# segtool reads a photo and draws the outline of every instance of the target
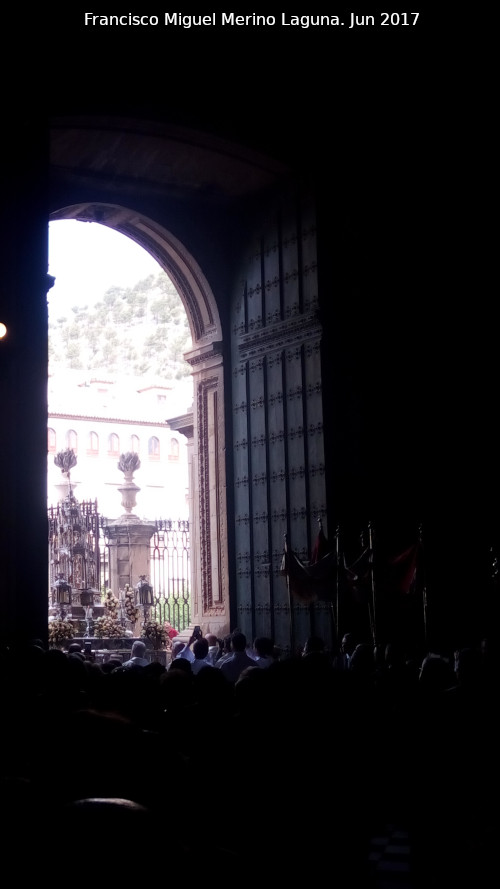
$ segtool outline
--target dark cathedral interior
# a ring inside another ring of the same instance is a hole
[[[369,528],[376,544],[400,552],[418,539],[423,544],[426,600],[424,647],[422,601],[388,599],[380,609],[380,641],[402,634],[423,653],[475,648],[486,638],[496,654],[499,583],[497,328],[491,293],[482,283],[482,268],[467,278],[470,197],[474,188],[465,133],[471,124],[470,96],[455,87],[453,47],[443,51],[441,24],[422,13],[419,27],[291,28],[86,27],[81,12],[29,12],[22,34],[14,10],[6,14],[6,41],[15,40],[19,54],[3,56],[0,319],[9,333],[0,343],[0,468],[0,637],[3,655],[34,641],[47,645],[47,361],[48,223],[77,207],[97,221],[106,208],[124,208],[135,233],[144,218],[161,229],[165,254],[193,258],[183,282],[198,334],[196,362],[202,395],[211,381],[208,353],[223,366],[223,398],[211,400],[220,435],[208,441],[217,453],[217,479],[206,495],[199,472],[202,557],[200,600],[207,616],[226,610],[229,627],[274,638],[286,650],[292,622],[297,651],[314,635],[324,636],[333,654],[346,630],[365,633],[354,604],[333,627],[328,609],[288,599],[280,570],[283,530],[302,559],[311,558],[319,520],[332,547],[338,533],[352,558]],[[333,723],[315,695],[296,698],[284,684],[260,717],[242,695],[231,740],[186,745],[186,737],[200,737],[192,715],[214,718],[202,705],[182,715],[183,741],[168,748],[184,784],[174,786],[178,817],[169,817],[170,863],[147,873],[184,877],[186,861],[212,861],[232,875],[252,861],[260,878],[294,879],[332,870],[333,883],[379,889],[432,889],[464,879],[474,886],[488,877],[498,830],[485,814],[483,790],[491,781],[497,730],[489,699],[467,700],[468,711],[412,698],[388,720],[377,743],[367,696],[359,709],[343,699]],[[165,841],[143,814],[172,804],[172,785],[159,772],[152,784],[133,776],[122,750],[132,742],[144,777],[144,764],[175,736],[175,723],[150,724],[143,710],[123,709],[133,726],[155,730],[127,736],[123,724],[104,735],[80,714],[37,706],[42,728],[36,753],[26,741],[33,728],[11,687],[1,797],[12,813],[8,835],[14,843],[30,817],[36,877],[47,845],[59,849],[66,877],[81,886],[89,880],[73,854],[72,830],[80,837],[97,826],[136,831],[139,850]],[[224,816],[201,836],[185,821],[200,790],[201,784],[241,813],[221,839]],[[411,847],[411,871],[376,874],[368,859],[389,824],[388,848],[399,826]],[[189,302],[197,272],[217,304],[217,325],[204,322],[201,296]],[[90,751],[95,739],[113,748],[115,781]],[[61,725],[65,733],[65,769],[46,768],[59,759]],[[145,866],[139,853],[126,874],[143,879]],[[218,531],[211,528],[213,489],[219,498]],[[289,856],[282,856],[283,835],[299,837]],[[464,729],[466,719],[484,727],[478,735]],[[255,832],[275,816],[277,831]],[[205,403],[199,395],[200,450]],[[366,757],[366,738],[382,759]],[[350,833],[341,810],[358,825]]]
[[[286,191],[312,195],[317,236],[317,318],[322,327],[321,369],[324,487],[321,509],[331,539],[338,525],[355,538],[370,521],[381,535],[410,536],[423,527],[430,612],[438,640],[490,629],[496,611],[498,527],[496,515],[498,437],[494,390],[494,325],[483,293],[458,293],[462,258],[454,237],[464,198],[454,174],[461,149],[454,91],[441,101],[447,83],[437,27],[425,20],[420,28],[339,34],[334,29],[281,31],[240,29],[213,36],[199,30],[85,28],[78,12],[67,18],[68,44],[46,56],[37,40],[33,57],[40,61],[29,89],[12,77],[3,113],[6,130],[2,210],[4,263],[3,311],[11,333],[2,343],[2,466],[4,474],[2,533],[5,638],[18,635],[20,619],[30,636],[39,636],[46,619],[35,581],[24,578],[27,551],[34,576],[45,576],[44,517],[46,306],[39,289],[46,286],[47,220],[58,208],[77,201],[130,199],[136,207],[161,217],[193,254],[213,288],[226,295],[255,222]],[[161,129],[189,134],[180,155],[170,160],[152,143]],[[124,132],[142,129],[150,135],[143,159],[125,157]],[[230,588],[234,588],[234,491],[227,485]],[[313,545],[316,516],[308,516],[303,549]],[[231,317],[220,295],[223,332],[229,337]],[[215,149],[206,167],[196,142]],[[19,609],[19,586],[31,607]],[[228,478],[233,472],[230,446],[226,450]],[[249,165],[230,165],[236,151]]]

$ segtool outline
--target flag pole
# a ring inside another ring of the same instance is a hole
[[[294,649],[295,641],[292,600],[292,597],[290,587],[290,577],[287,569],[286,574],[286,579],[288,595],[288,599],[290,619],[290,646],[291,656],[295,655]],[[284,542],[285,564],[288,556],[288,535],[285,531],[284,538]]]
[[[372,602],[371,600],[372,616],[371,624],[373,643],[375,647],[377,642],[376,623],[376,593],[375,588],[374,565],[373,539],[371,522],[368,522],[368,539],[369,549],[370,567],[371,591]]]
[[[332,595],[330,598],[330,606],[329,611],[331,622],[331,634],[332,644],[337,650],[338,642],[338,567],[338,543],[336,539],[336,598],[335,602]],[[318,517],[319,533],[322,531],[322,522],[321,517]],[[337,616],[335,615],[337,610]]]
[[[422,561],[423,565],[422,569],[423,573],[422,596],[423,621],[424,635],[424,647],[426,651],[428,647],[428,637],[427,614],[427,595],[426,578],[424,560],[422,556]],[[418,527],[418,533],[421,553],[424,554],[422,524],[420,523]]]
[[[336,568],[336,586],[335,609],[336,637],[336,643],[338,647],[340,640],[339,606],[340,600],[340,545],[339,540],[340,530],[337,524],[335,535]]]
[[[367,607],[370,630],[373,640],[375,639],[374,620],[373,612],[372,608],[373,604],[373,582],[371,581],[372,591],[372,602],[368,597],[366,603]],[[364,550],[366,545],[365,542],[365,533],[366,532],[362,531],[360,537],[360,542],[362,550]],[[370,544],[369,542],[368,551],[369,555],[370,577],[372,581],[372,564]]]
[[[311,635],[316,635],[316,616],[314,607],[314,603],[312,600],[309,605],[309,623],[310,631]],[[320,535],[322,531],[322,522],[321,517],[319,514],[317,518],[318,526],[318,540]],[[310,565],[312,560],[313,562],[318,553],[315,557],[314,548],[309,562]]]

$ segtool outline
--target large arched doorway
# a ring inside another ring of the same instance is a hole
[[[192,367],[194,400],[193,431],[189,449],[191,520],[192,620],[215,633],[224,633],[229,623],[227,554],[227,524],[225,468],[224,375],[222,343],[223,335],[217,304],[209,284],[196,261],[174,236],[152,219],[119,205],[91,202],[64,207],[51,213],[50,220],[72,219],[105,225],[130,238],[150,253],[173,282],[186,310],[192,338],[192,348],[185,357]]]
[[[250,638],[270,634],[282,649],[294,649],[312,631],[332,636],[332,610],[327,602],[314,607],[292,600],[281,570],[285,532],[300,557],[308,559],[321,516],[326,533],[327,525],[323,423],[321,351],[322,326],[319,314],[315,189],[308,170],[301,176],[287,164],[210,135],[145,120],[112,118],[56,119],[52,122],[50,219],[69,218],[95,220],[133,239],[159,262],[181,295],[191,326],[193,348],[188,356],[194,379],[193,481],[194,501],[193,567],[195,591],[194,621],[220,634],[237,626]]]

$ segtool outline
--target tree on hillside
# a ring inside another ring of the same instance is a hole
[[[93,306],[72,306],[73,318],[60,317],[53,321],[49,318],[49,358],[51,373],[66,366],[91,372],[100,369],[134,375],[148,374],[173,380],[189,376],[190,368],[182,356],[191,346],[191,338],[186,313],[180,298],[171,281],[163,271],[156,276],[151,275],[129,288],[111,286]]]

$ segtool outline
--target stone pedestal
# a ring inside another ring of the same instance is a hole
[[[120,519],[114,524],[109,524],[106,529],[109,542],[109,569],[110,585],[115,595],[119,595],[119,590],[123,590],[127,583],[132,587],[136,586],[142,574],[149,578],[150,572],[150,540],[155,531],[155,525],[127,516],[124,522]]]

